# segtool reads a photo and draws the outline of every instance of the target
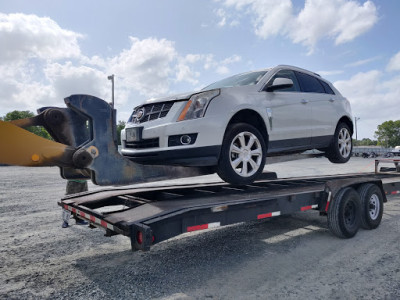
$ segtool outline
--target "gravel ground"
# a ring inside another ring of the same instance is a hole
[[[243,224],[239,224],[201,232],[186,234],[153,246],[150,252],[131,252],[129,239],[123,236],[105,237],[103,231],[73,224],[68,229],[61,229],[61,210],[56,203],[65,193],[65,181],[59,178],[57,168],[0,167],[0,299],[233,299],[400,299],[400,196],[390,197],[386,205],[382,225],[374,231],[360,230],[354,238],[347,240],[335,238],[327,228],[326,219],[314,211]],[[277,171],[280,177],[373,171],[373,160],[356,158],[344,165],[333,165],[323,158],[268,165],[267,170]],[[217,177],[212,175],[185,181],[218,181]],[[90,185],[90,189],[99,188]]]

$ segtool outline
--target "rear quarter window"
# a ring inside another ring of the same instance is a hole
[[[334,95],[335,94],[331,87],[325,82],[321,80],[318,81],[322,84],[323,88],[324,86],[325,93]]]

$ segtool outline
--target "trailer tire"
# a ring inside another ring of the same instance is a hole
[[[337,236],[341,238],[350,238],[354,236],[357,232],[360,226],[360,199],[359,195],[355,189],[350,187],[346,187],[339,191],[336,195],[328,211],[328,226],[332,233]]]
[[[363,184],[358,188],[358,192],[360,196],[361,204],[361,227],[365,229],[375,229],[380,225],[383,213],[383,197],[381,189],[377,185],[373,184]]]

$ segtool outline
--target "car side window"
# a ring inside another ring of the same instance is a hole
[[[310,75],[296,71],[296,75],[299,81],[302,92],[311,93],[325,93],[325,90],[323,86],[318,79]]]
[[[331,87],[325,82],[321,80],[318,81],[323,85],[325,92],[325,93],[335,95],[335,94]]]
[[[283,89],[279,89],[278,92],[300,92],[300,87],[296,77],[293,71],[291,70],[280,70],[270,79],[267,85],[268,86],[272,85],[273,81],[277,78],[284,78],[291,79],[293,82],[293,86],[289,88]]]

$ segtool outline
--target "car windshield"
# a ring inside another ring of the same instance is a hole
[[[260,80],[269,70],[268,68],[267,70],[257,71],[238,74],[224,79],[216,82],[202,89],[205,90],[209,90],[211,89],[222,88],[240,86],[253,85],[257,84]]]

